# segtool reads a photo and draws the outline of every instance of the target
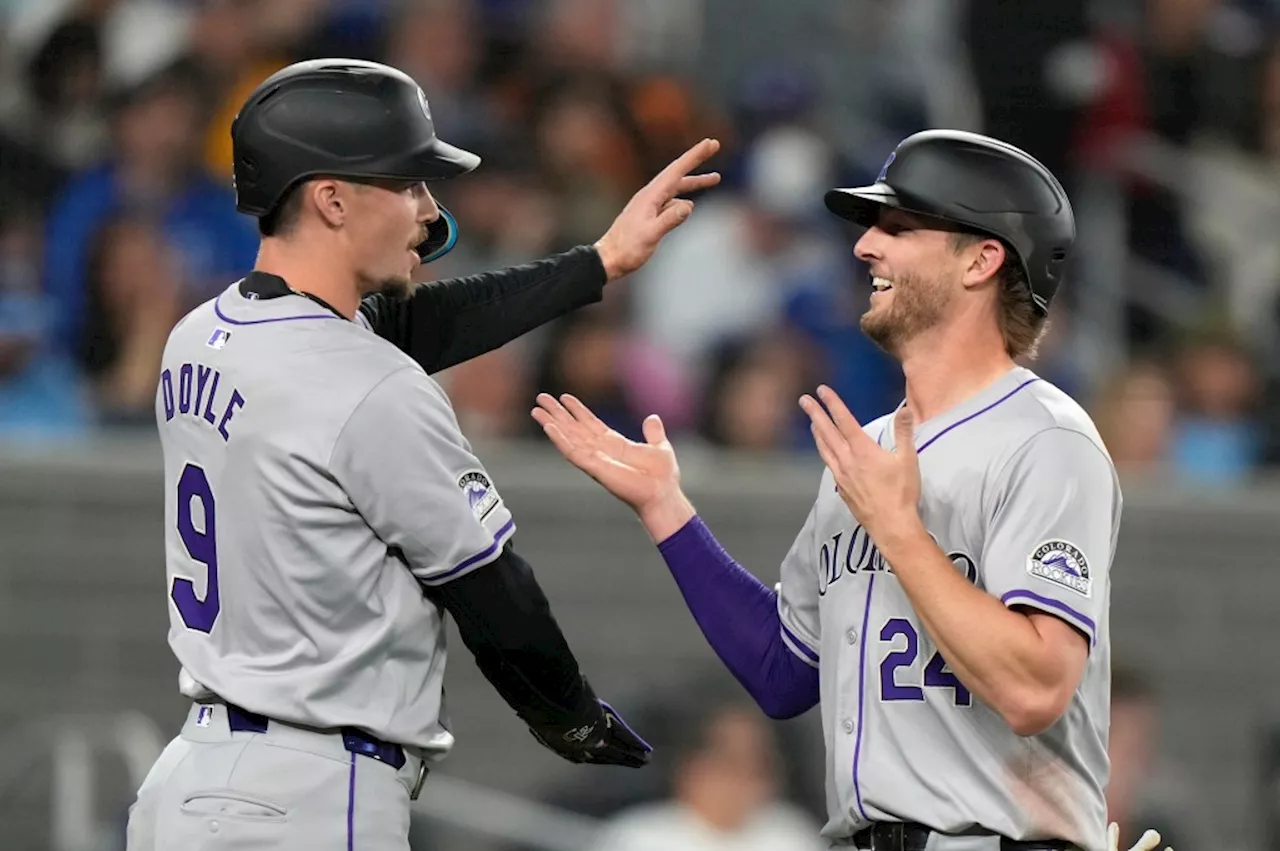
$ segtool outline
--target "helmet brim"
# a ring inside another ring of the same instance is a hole
[[[870,227],[876,223],[880,211],[883,207],[906,208],[893,188],[883,182],[866,186],[849,188],[837,188],[827,191],[824,196],[824,204],[830,212],[839,217],[863,227]]]
[[[478,155],[448,143],[438,138],[434,138],[413,153],[405,169],[414,173],[402,175],[407,178],[417,178],[425,180],[441,180],[455,177],[471,172],[480,165],[481,159]]]

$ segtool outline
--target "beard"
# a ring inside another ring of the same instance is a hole
[[[891,302],[888,306],[872,307],[861,317],[860,326],[865,335],[888,354],[897,355],[903,345],[919,334],[937,325],[942,319],[954,295],[947,281],[940,277],[929,279],[913,274],[904,274],[896,277],[893,282]]]
[[[416,265],[400,274],[389,274],[384,271],[372,274],[367,273],[361,274],[359,284],[362,295],[379,294],[392,299],[400,300],[407,299],[420,284],[414,280],[414,275],[420,267]]]
[[[391,299],[406,299],[417,286],[410,276],[384,278],[378,285],[375,291]]]
[[[393,299],[405,299],[410,295],[415,286],[410,275],[394,276],[361,274],[358,280],[358,287],[361,297],[377,294]]]

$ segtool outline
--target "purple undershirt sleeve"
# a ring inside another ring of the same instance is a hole
[[[690,610],[703,633],[721,660],[769,717],[779,719],[795,717],[813,707],[819,700],[819,671],[795,655],[782,640],[777,594],[733,560],[698,516],[658,546]]]

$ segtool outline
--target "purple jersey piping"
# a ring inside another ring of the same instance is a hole
[[[948,426],[924,443],[916,452],[922,452],[944,435],[953,430],[998,406],[1029,385],[1040,380],[1037,376],[1019,385],[1002,397],[974,413]]]
[[[470,567],[476,563],[492,556],[501,544],[503,539],[514,527],[514,519],[510,519],[494,534],[492,543],[482,551],[468,558],[450,570],[438,576],[432,577],[423,581],[432,584],[440,583],[454,576]]]
[[[869,577],[861,634],[864,638],[860,644],[859,677],[859,691],[857,729],[853,770],[853,780],[857,806],[863,820],[868,820],[862,801],[860,791],[859,776],[860,754],[862,739],[864,712],[865,683],[866,639],[875,576],[873,572]]]
[[[1039,608],[1048,608],[1056,610],[1070,619],[1074,619],[1078,625],[1086,628],[1092,644],[1096,644],[1096,623],[1090,618],[1061,601],[1041,595],[1026,589],[1016,589],[1006,593],[1000,598],[1002,603],[1009,605],[1024,603],[1030,603]]]
[[[220,307],[221,295],[215,301],[214,310],[217,317],[222,321],[235,326],[243,326],[302,320],[327,319],[338,319],[341,318],[331,313],[269,318],[254,320],[236,320],[224,314]]]

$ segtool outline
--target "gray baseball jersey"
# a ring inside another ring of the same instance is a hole
[[[458,427],[452,408],[440,387],[408,356],[358,323],[348,322],[302,296],[251,300],[233,286],[185,318],[173,331],[164,352],[157,410],[165,469],[166,571],[170,600],[170,644],[181,665],[180,689],[195,700],[214,696],[274,719],[318,728],[359,727],[388,741],[424,749],[428,756],[442,756],[453,744],[441,703],[446,634],[441,613],[419,586],[445,582],[493,561],[514,531],[514,520]]]
[[[890,568],[838,494],[827,470],[816,503],[782,566],[779,598],[784,640],[795,654],[820,670],[822,720],[827,750],[828,838],[845,839],[872,821],[917,821],[943,833],[983,829],[1016,839],[1062,837],[1093,851],[1106,848],[1104,788],[1108,777],[1110,567],[1121,515],[1121,495],[1112,463],[1088,415],[1062,391],[1018,367],[975,398],[915,429],[922,479],[921,519],[960,573],[1002,602],[1060,617],[1088,638],[1089,658],[1081,682],[1062,718],[1042,734],[1020,738],[997,713],[972,696],[945,664]],[[885,449],[894,446],[891,414],[864,427]]]

